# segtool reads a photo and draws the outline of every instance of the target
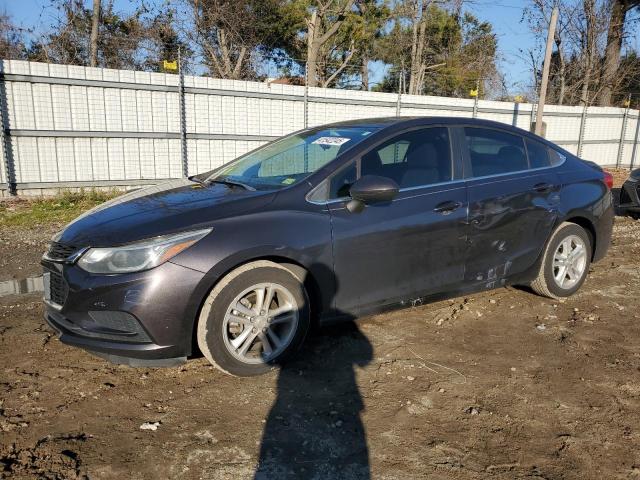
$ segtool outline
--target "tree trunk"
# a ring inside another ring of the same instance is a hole
[[[311,87],[315,87],[318,85],[317,76],[317,63],[320,46],[316,40],[317,31],[319,22],[319,18],[316,11],[314,10],[308,23],[307,46],[306,78],[307,86]]]
[[[620,60],[624,31],[624,27],[627,10],[627,5],[625,0],[611,0],[611,15],[609,20],[607,40],[603,70],[601,80],[603,86],[599,98],[599,105],[604,106],[609,106],[611,102],[616,74],[620,64]]]
[[[361,70],[361,76],[362,82],[361,89],[365,91],[369,91],[369,73],[368,64],[369,60],[367,56],[363,55],[362,59]]]
[[[412,28],[412,40],[411,60],[409,86],[409,94],[417,95],[422,93],[422,82],[425,65],[423,56],[426,42],[426,22],[427,8],[430,2],[426,0],[416,1],[415,5],[414,20]]]
[[[585,47],[585,51],[583,52],[584,60],[583,82],[581,92],[580,104],[584,106],[588,105],[589,99],[589,89],[591,82],[595,60],[596,49],[597,25],[597,20],[595,10],[595,0],[584,0],[583,4],[586,18]]]
[[[560,84],[559,89],[557,101],[559,105],[563,105],[566,92],[566,62],[563,50],[562,49],[562,41],[560,36],[556,33],[555,40],[558,53],[559,67],[558,75]]]
[[[97,67],[98,47],[98,36],[100,13],[100,0],[93,0],[92,24],[90,38],[90,67]]]
[[[347,0],[338,13],[338,17],[323,33],[322,28],[322,21],[323,17],[332,3],[330,2],[320,6],[312,12],[311,17],[307,22],[307,84],[310,88],[318,86],[318,60],[321,48],[326,44],[328,40],[334,36],[344,21],[346,15],[353,5],[354,0]]]

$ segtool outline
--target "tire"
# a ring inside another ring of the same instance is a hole
[[[589,234],[585,229],[574,223],[564,222],[554,231],[546,246],[536,279],[529,285],[538,295],[556,299],[565,298],[574,294],[583,285],[588,273],[592,256],[592,242]],[[574,257],[577,269],[571,270],[568,266],[564,278],[558,265],[565,260],[562,259],[567,244]],[[584,248],[584,257],[577,253],[577,246],[581,242]],[[581,274],[575,275],[570,279],[570,271],[575,273],[579,270]],[[554,262],[556,256],[561,259]],[[564,245],[561,251],[561,245],[566,241]],[[558,276],[562,280],[556,280]],[[575,246],[576,250],[572,250]]]
[[[301,280],[285,267],[269,261],[257,261],[242,266],[229,273],[214,287],[206,299],[200,313],[197,329],[197,339],[200,350],[211,364],[225,373],[236,376],[251,376],[263,374],[287,360],[302,344],[310,327],[310,307],[307,293]],[[272,301],[266,306],[266,299],[271,293]],[[260,295],[265,305],[260,309]]]

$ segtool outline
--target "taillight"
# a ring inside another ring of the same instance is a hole
[[[610,173],[605,171],[603,180],[604,182],[610,190],[613,188],[614,178],[613,180],[613,175]]]

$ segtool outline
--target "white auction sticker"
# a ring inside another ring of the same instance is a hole
[[[313,141],[313,144],[333,146],[340,146],[348,142],[351,138],[337,137],[320,137]]]

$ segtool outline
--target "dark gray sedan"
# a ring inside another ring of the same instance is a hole
[[[515,284],[530,285],[537,293],[551,297],[567,297],[577,291],[586,279],[590,263],[604,257],[610,242],[613,217],[610,174],[531,133],[504,124],[463,118],[387,118],[345,122],[300,131],[257,149],[216,170],[126,194],[79,217],[56,236],[44,257],[46,320],[59,332],[61,340],[119,363],[161,365],[178,363],[200,350],[213,365],[234,375],[258,375],[283,361],[302,344],[312,322],[333,322],[453,295]]]

